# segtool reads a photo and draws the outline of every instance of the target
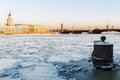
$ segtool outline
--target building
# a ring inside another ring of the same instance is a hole
[[[13,21],[11,17],[11,13],[9,11],[7,22],[6,26],[7,25],[8,26],[13,26]]]
[[[14,26],[13,21],[13,20],[11,16],[13,15],[9,12],[6,25],[2,26],[0,26],[0,34],[47,34],[52,33],[48,27],[41,26],[37,25],[33,25],[23,24],[15,24]]]
[[[47,33],[51,32],[50,31],[48,27],[46,27],[34,26],[34,33],[42,34]]]

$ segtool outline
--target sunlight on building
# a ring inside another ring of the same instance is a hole
[[[13,15],[9,12],[6,25],[0,26],[0,34],[47,34],[52,33],[49,28],[49,27],[42,26],[36,25],[22,24],[13,24],[13,20],[11,16]]]

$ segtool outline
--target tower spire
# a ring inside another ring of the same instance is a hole
[[[14,25],[13,24],[13,21],[11,17],[11,15],[12,17],[11,12],[9,12],[7,20],[7,24],[5,25],[10,26]]]
[[[11,12],[9,12],[9,16],[11,16]]]

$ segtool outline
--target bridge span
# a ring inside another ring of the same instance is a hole
[[[59,32],[62,34],[71,34],[69,33],[76,34],[80,34],[85,32],[90,33],[96,34],[100,34],[105,31],[115,31],[120,32],[120,29],[114,29],[110,30],[104,29],[95,29],[91,31],[89,30],[64,30]]]

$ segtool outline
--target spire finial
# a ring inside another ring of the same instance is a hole
[[[9,12],[9,16],[11,16],[11,12]]]

